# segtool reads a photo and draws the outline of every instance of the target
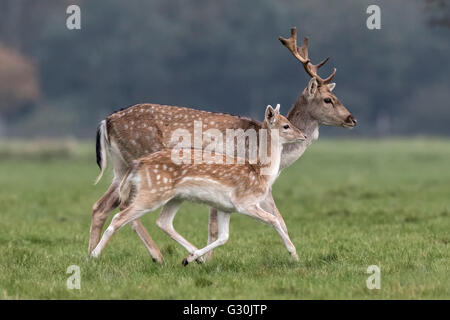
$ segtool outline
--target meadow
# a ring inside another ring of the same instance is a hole
[[[231,215],[230,239],[225,245],[215,250],[212,260],[203,265],[194,263],[182,268],[181,262],[187,255],[186,251],[162,232],[155,224],[157,212],[147,214],[141,219],[166,258],[162,266],[153,262],[135,233],[127,225],[116,234],[97,260],[89,259],[87,253],[92,204],[103,194],[109,184],[111,175],[107,173],[96,187],[92,184],[99,171],[94,159],[94,145],[75,142],[59,146],[36,144],[0,146],[0,299],[427,299],[450,299],[450,141],[443,139],[399,139],[386,140],[320,140],[311,146],[300,160],[282,173],[273,188],[275,200],[286,222],[290,236],[299,254],[300,262],[293,261],[275,230],[257,221],[238,214]],[[204,206],[185,203],[175,219],[175,228],[198,247],[206,245],[208,209]],[[381,272],[381,289],[369,290],[366,286],[367,268],[371,265],[379,265]],[[67,267],[78,264],[81,271],[81,290],[67,290]]]

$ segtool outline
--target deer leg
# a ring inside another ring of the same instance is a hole
[[[195,251],[196,252],[191,253],[188,257],[183,260],[182,265],[185,266],[189,263],[197,259],[206,254],[215,248],[224,244],[225,244],[229,237],[229,229],[230,213],[226,213],[218,210],[217,215],[218,238],[214,241],[203,248]]]
[[[138,218],[148,211],[138,210],[133,204],[125,209],[116,214],[113,218],[110,224],[104,233],[99,243],[91,253],[91,257],[97,258],[100,254],[114,233],[126,224],[133,220]]]
[[[278,218],[262,209],[257,205],[251,205],[249,206],[243,205],[237,207],[243,208],[242,213],[248,215],[272,226],[278,233],[282,239],[285,246],[288,251],[297,261],[299,260],[297,252],[295,247],[291,241],[287,233],[284,231]]]
[[[93,209],[90,233],[89,250],[89,255],[97,245],[100,240],[101,232],[106,221],[109,215],[119,204],[118,186],[116,183],[112,183],[106,193],[94,204]],[[163,263],[163,257],[158,247],[139,220],[131,222],[131,227],[138,235],[144,244],[152,259],[159,263]]]
[[[288,234],[288,231],[285,223],[283,218],[282,218],[281,214],[275,204],[272,193],[272,189],[271,191],[270,189],[268,193],[262,202],[260,204],[261,208],[266,211],[274,215],[279,221],[281,226],[286,234]]]
[[[217,209],[216,209],[212,207],[210,209],[209,219],[208,234],[208,240],[207,244],[211,244],[212,243],[218,239],[218,227],[217,223],[218,216]],[[209,260],[212,258],[213,250],[208,251],[203,257],[205,261]]]
[[[158,247],[146,230],[142,223],[139,219],[137,219],[132,221],[131,222],[130,224],[132,229],[136,232],[144,244],[147,250],[151,256],[153,260],[161,264],[162,264],[164,260],[159,248]]]
[[[131,228],[136,232],[144,244],[147,250],[151,256],[153,261],[155,261],[161,264],[163,263],[163,257],[158,247],[146,230],[142,223],[139,219],[136,219],[130,222],[130,224]],[[125,210],[123,209],[127,208],[122,205],[121,204],[120,209],[121,210]]]
[[[173,221],[180,206],[183,201],[177,200],[172,200],[165,204],[162,210],[160,215],[157,220],[156,223],[162,230],[174,240],[184,247],[191,254],[197,250],[199,250],[196,247],[184,238],[174,229],[173,225]]]
[[[94,205],[92,211],[92,216],[90,232],[89,249],[89,255],[97,245],[100,240],[101,232],[105,222],[109,215],[112,210],[116,208],[119,204],[118,185],[113,182],[106,192]]]

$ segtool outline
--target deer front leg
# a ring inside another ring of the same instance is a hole
[[[294,257],[298,262],[299,258],[295,247],[291,241],[288,234],[284,231],[278,218],[262,209],[259,205],[245,205],[238,206],[242,208],[241,213],[248,215],[252,217],[270,225],[276,230],[282,239],[285,246],[288,251],[292,257]]]
[[[218,221],[217,223],[218,218],[218,214],[217,209],[216,209],[212,207],[211,206],[209,215],[208,236],[208,241],[207,243],[208,245],[212,243],[218,239]],[[213,250],[208,251],[203,257],[205,261],[209,260],[212,258]]]
[[[274,215],[279,221],[281,226],[286,234],[288,234],[288,231],[285,223],[283,218],[282,218],[281,214],[275,204],[272,193],[272,189],[270,187],[270,189],[263,201],[261,202],[260,203],[261,208],[266,211]]]
[[[189,263],[193,261],[198,259],[212,250],[217,247],[225,244],[229,237],[229,229],[230,213],[226,213],[221,211],[217,211],[218,238],[214,241],[203,248],[195,251],[190,255],[182,261],[182,265],[185,266]]]
[[[267,195],[264,200],[260,203],[261,207],[266,211],[274,215],[278,219],[283,230],[287,235],[288,233],[287,227],[281,214],[277,208],[272,195],[272,190],[270,189]],[[208,240],[208,244],[210,244],[217,240],[218,235],[217,216],[217,209],[211,207],[209,217]],[[213,250],[208,251],[203,257],[206,262],[211,259],[213,254]]]
[[[162,230],[174,240],[185,248],[191,254],[198,250],[197,248],[183,237],[174,229],[173,225],[173,221],[182,202],[183,201],[177,200],[172,200],[165,204],[162,210],[160,215],[157,220],[156,223]],[[197,262],[204,262],[200,258]]]

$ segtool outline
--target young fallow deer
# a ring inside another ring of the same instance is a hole
[[[264,122],[260,131],[267,130],[268,143],[263,145],[270,149],[270,162],[260,156],[254,164],[247,160],[241,165],[234,156],[230,162],[226,155],[219,155],[221,163],[207,163],[203,161],[194,161],[195,153],[190,151],[191,164],[177,164],[173,160],[173,154],[171,149],[166,149],[152,154],[135,161],[132,167],[124,177],[119,187],[119,197],[122,207],[127,207],[114,216],[110,225],[106,230],[100,242],[92,252],[91,257],[98,257],[112,235],[124,225],[138,218],[144,214],[164,206],[157,223],[170,237],[185,247],[190,254],[183,262],[184,266],[197,259],[216,247],[224,244],[228,238],[228,234],[230,213],[234,211],[253,217],[274,227],[281,237],[289,253],[298,260],[296,250],[277,218],[260,207],[260,203],[266,196],[279,173],[283,144],[306,140],[301,131],[293,126],[286,118],[279,114],[279,104],[275,110],[269,105],[266,110]],[[199,250],[192,245],[174,230],[172,222],[180,205],[185,200],[208,204],[218,209],[218,239]],[[260,148],[262,139],[260,133]]]
[[[93,206],[89,248],[89,253],[96,247],[100,239],[102,228],[111,211],[119,205],[118,185],[134,160],[144,156],[172,146],[170,141],[173,131],[179,128],[187,129],[192,135],[194,128],[193,124],[194,120],[202,121],[204,130],[212,128],[225,132],[226,129],[257,129],[261,127],[261,123],[250,119],[226,114],[209,112],[187,108],[149,104],[139,104],[112,114],[102,121],[97,132],[97,162],[101,170],[98,181],[101,177],[106,167],[106,153],[110,155],[114,169],[114,176],[112,184],[107,191]],[[331,81],[335,73],[335,69],[329,78],[323,79],[317,74],[318,70],[327,60],[315,65],[310,62],[308,51],[308,41],[306,37],[301,47],[297,47],[297,30],[292,28],[290,39],[278,38],[302,64],[311,79],[287,115],[287,119],[296,127],[302,130],[307,136],[306,140],[290,144],[284,146],[281,158],[280,170],[289,166],[297,160],[318,136],[319,125],[341,126],[347,128],[354,127],[356,123],[355,119],[332,92],[335,86]],[[131,222],[132,227],[143,241],[151,256],[158,262],[162,262],[162,256],[158,248],[138,219]],[[270,190],[261,204],[262,208],[276,217],[287,234],[287,228],[275,204]],[[208,244],[217,239],[217,210],[211,207]]]

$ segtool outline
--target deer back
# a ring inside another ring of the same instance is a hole
[[[194,132],[195,121],[200,122],[202,132],[212,129],[218,129],[225,137],[227,129],[243,129],[241,130],[254,129],[257,133],[263,124],[248,118],[235,116],[230,114],[209,112],[182,107],[152,104],[139,104],[114,113],[107,118],[107,132],[110,143],[114,143],[125,161],[129,164],[134,160],[146,155],[156,152],[165,148],[170,148],[175,146],[176,142],[172,141],[172,135],[175,130],[180,129],[186,130],[193,138]]]

